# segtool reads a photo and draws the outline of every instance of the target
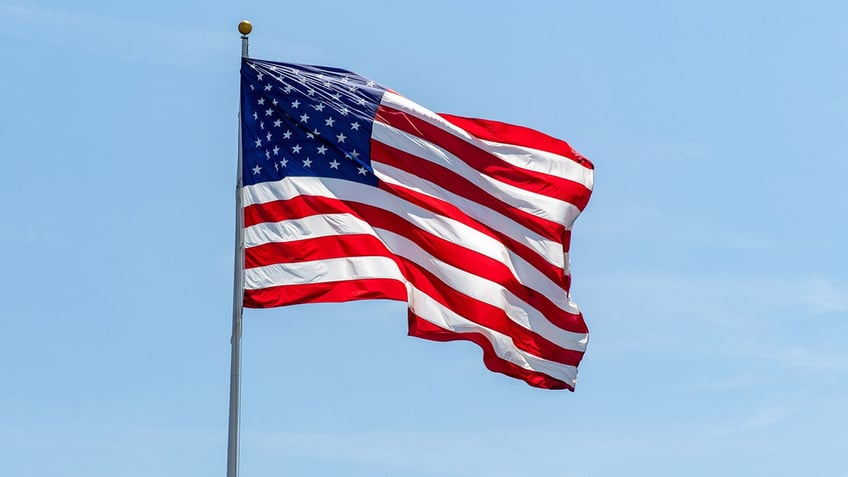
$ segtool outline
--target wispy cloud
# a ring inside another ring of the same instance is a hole
[[[78,9],[46,7],[28,3],[0,3],[0,17],[4,20],[0,28],[0,37],[6,36],[29,42],[51,45],[105,57],[145,63],[175,66],[189,66],[219,61],[223,58],[238,58],[241,47],[235,27],[239,18],[234,18],[225,28],[221,25],[194,24],[170,20],[142,20],[120,16],[95,13]],[[313,46],[290,39],[277,36],[264,38],[264,48],[285,52],[288,58],[319,58],[323,52]]]
[[[848,311],[848,286],[838,285],[823,279],[817,278],[807,280],[799,296],[799,298],[812,307],[813,310],[821,312],[843,312]]]
[[[848,311],[848,286],[834,279],[825,277],[726,276],[683,275],[669,272],[657,272],[607,274],[602,276],[587,274],[580,274],[580,285],[590,290],[604,290],[605,294],[620,294],[622,299],[640,300],[664,311],[650,316],[678,318],[681,311],[685,311],[687,319],[707,319],[712,321],[725,316],[737,323],[741,316],[766,315],[772,320],[787,316],[798,318],[798,311],[810,316],[831,312]]]
[[[653,246],[657,244],[666,244],[676,247],[686,246],[703,250],[709,250],[763,254],[784,252],[787,246],[774,237],[762,232],[729,227],[720,223],[718,218],[705,215],[693,215],[689,212],[673,211],[680,204],[676,202],[662,203],[653,203],[635,198],[631,200],[612,203],[604,202],[605,198],[596,193],[594,202],[590,203],[591,212],[578,218],[578,232],[575,239],[577,243],[593,241],[608,241],[619,246],[623,236],[633,243],[644,243]]]
[[[770,376],[764,376],[759,373],[754,373],[750,371],[738,372],[733,374],[714,378],[708,381],[703,381],[695,383],[692,387],[697,390],[714,391],[727,391],[738,390],[755,386],[763,385],[774,381],[774,377]]]
[[[581,304],[594,334],[590,351],[598,352],[599,347],[613,359],[617,356],[631,356],[635,353],[658,359],[670,369],[679,358],[689,369],[678,382],[685,387],[717,391],[748,388],[766,388],[796,382],[826,382],[848,375],[848,354],[842,344],[848,330],[848,320],[844,319],[843,283],[831,277],[738,277],[698,276],[654,272],[607,275],[602,277],[581,275]]]
[[[689,141],[678,138],[671,140],[667,137],[650,136],[643,133],[636,135],[621,135],[616,138],[608,138],[603,149],[599,151],[601,156],[612,158],[620,158],[631,164],[638,164],[639,168],[667,167],[672,165],[684,163],[700,163],[709,161],[721,155],[720,151],[715,145],[696,141]]]
[[[92,13],[50,8],[29,4],[0,4],[0,17],[5,18],[0,29],[0,35],[15,37],[21,40],[62,46],[126,60],[160,64],[179,65],[202,63],[217,56],[239,50],[237,36],[231,32],[208,31],[183,25],[147,22],[133,19]]]
[[[471,477],[477,475],[486,475],[508,477],[522,475],[516,466],[513,454],[520,454],[520,449],[497,442],[491,434],[471,432],[422,432],[388,431],[384,432],[339,433],[326,434],[308,433],[248,432],[243,435],[243,445],[248,449],[252,449],[271,459],[292,455],[326,461],[340,462],[383,469],[390,469],[406,475],[440,475],[458,477]],[[493,456],[502,456],[501,461]]]
[[[781,406],[768,406],[761,409],[756,410],[747,415],[742,415],[735,418],[717,422],[713,424],[713,431],[719,434],[745,434],[760,431],[776,424],[791,413],[788,408]]]

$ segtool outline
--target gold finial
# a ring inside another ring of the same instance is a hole
[[[246,20],[242,20],[239,24],[238,27],[238,31],[244,36],[246,36],[250,34],[252,30],[252,26],[251,22]]]

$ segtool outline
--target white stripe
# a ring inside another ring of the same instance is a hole
[[[469,166],[458,157],[437,145],[375,120],[372,131],[372,139],[453,171],[503,202],[522,211],[567,227],[572,224],[581,211],[571,203],[504,183],[484,174]],[[372,161],[376,171],[380,163]],[[478,139],[476,146],[484,146]]]
[[[572,159],[553,153],[529,147],[491,141],[481,140],[487,150],[507,162],[517,167],[560,177],[580,184],[592,191],[594,181],[594,169],[587,168]]]
[[[246,248],[269,243],[278,243],[313,238],[354,234],[365,234],[374,235],[374,230],[368,223],[350,214],[341,213],[331,214],[315,215],[297,219],[291,219],[273,223],[261,223],[250,226],[245,229],[244,239]]]
[[[310,284],[372,278],[382,278],[395,279],[405,283],[406,281],[394,261],[390,258],[378,256],[367,256],[363,257],[351,257],[270,265],[261,267],[245,269],[245,290],[252,290],[284,285]]]
[[[275,182],[266,182],[244,187],[245,205],[288,199],[300,195],[314,195],[369,204],[390,212],[414,226],[498,261],[509,268],[520,283],[543,294],[564,311],[575,314],[579,312],[562,288],[525,260],[511,251],[500,242],[459,222],[414,205],[380,189],[339,179],[308,177],[294,177]],[[262,243],[253,235],[261,233],[270,236],[285,236],[285,231],[264,230],[276,226],[258,224],[249,228],[257,230],[246,235],[246,241],[250,235],[251,244]],[[362,224],[330,225],[322,226],[331,229],[335,227],[348,227],[354,230],[366,230],[367,225]],[[297,229],[306,227],[295,221],[288,221],[281,226]],[[564,255],[560,245],[558,257],[562,260]]]
[[[484,335],[493,346],[497,356],[504,360],[528,370],[541,372],[557,379],[567,382],[573,386],[576,384],[577,368],[573,366],[565,365],[538,357],[515,347],[514,343],[510,337],[479,325],[462,317],[453,311],[445,307],[419,290],[413,287],[409,287],[410,291],[409,302],[410,308],[420,317],[444,329],[459,333],[478,333]]]
[[[502,157],[508,162],[518,167],[529,170],[554,175],[583,184],[592,189],[594,171],[581,165],[573,160],[559,155],[520,146],[512,146],[517,149],[502,149],[497,146],[501,143],[487,141],[480,139],[461,128],[449,122],[437,114],[422,106],[398,94],[387,91],[381,98],[381,105],[410,114],[459,138],[475,146],[492,151],[499,155],[504,154],[513,158]],[[533,153],[532,161],[518,157],[526,155],[521,150],[522,149]]]
[[[375,190],[376,188],[340,179],[313,177],[304,177],[287,177],[277,181],[263,182],[252,185],[245,185],[242,190],[244,207],[280,200],[288,200],[301,195],[310,196],[318,196],[332,198],[338,198],[328,185],[332,185],[334,190],[349,189],[357,188],[358,193],[364,194],[366,190]]]

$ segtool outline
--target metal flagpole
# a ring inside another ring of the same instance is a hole
[[[242,148],[241,105],[239,111],[239,135],[236,198],[236,219],[234,273],[232,334],[231,339],[231,363],[228,438],[227,471],[227,477],[238,477],[239,442],[241,347],[243,304],[244,246],[244,226],[242,190],[243,186],[242,173]],[[251,23],[247,20],[240,22],[238,29],[242,36],[242,58],[248,58],[248,36],[252,29]]]

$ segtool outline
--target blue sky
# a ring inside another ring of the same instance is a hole
[[[172,476],[225,474],[239,56],[238,20],[252,19],[251,54],[258,58],[344,67],[374,79],[436,111],[521,123],[567,140],[596,164],[595,196],[576,224],[572,247],[573,293],[592,335],[575,393],[540,391],[483,368],[479,349],[468,343],[435,343],[406,337],[404,304],[391,302],[314,305],[245,312],[241,475],[448,476],[567,476],[848,475],[843,444],[848,440],[848,284],[844,246],[848,232],[848,32],[843,28],[848,8],[838,1],[586,2],[257,2],[0,2],[0,99],[5,113],[0,130],[2,166],[0,251],[3,345],[0,349],[0,474],[20,476]]]

